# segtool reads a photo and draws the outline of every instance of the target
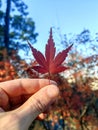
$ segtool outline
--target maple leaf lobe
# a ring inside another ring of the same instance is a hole
[[[54,60],[56,51],[55,44],[52,37],[52,28],[50,31],[50,34],[48,42],[46,45],[45,56],[48,66],[50,65],[48,64],[52,64],[50,63]]]

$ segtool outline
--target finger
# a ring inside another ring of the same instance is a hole
[[[57,87],[54,85],[47,85],[49,86],[45,87],[40,90],[26,101],[21,107],[16,110],[18,111],[14,113],[17,113],[18,117],[22,117],[20,118],[20,122],[24,122],[24,129],[26,126],[26,128],[31,124],[32,120],[34,120],[38,115],[46,110],[54,101],[55,100],[56,100],[59,95],[59,91]]]
[[[48,107],[43,113],[39,114],[37,118],[38,120],[42,120],[45,119],[53,107],[52,108],[52,103],[51,106]]]
[[[9,100],[7,95],[2,89],[1,87],[0,90],[0,107],[4,109],[5,110],[9,109]]]
[[[18,80],[13,80],[1,83],[0,82],[0,87],[7,93],[9,97],[13,97],[25,94],[32,94],[36,92],[41,88],[47,85],[55,83],[52,81],[47,80],[49,79],[16,79]]]
[[[0,107],[0,113],[5,112],[3,108]]]
[[[40,120],[44,120],[47,116],[47,114],[46,113],[42,113],[38,115],[37,119]]]

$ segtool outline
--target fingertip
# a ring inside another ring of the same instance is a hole
[[[59,93],[59,88],[54,84],[50,85],[49,86],[47,89],[47,94],[49,97],[54,99],[58,97],[60,92]]]
[[[55,81],[51,80],[50,79],[50,84],[56,85],[57,87],[57,83]]]

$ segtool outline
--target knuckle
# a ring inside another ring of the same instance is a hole
[[[33,102],[33,107],[40,113],[44,111],[46,107],[46,106],[43,102],[42,100],[35,96],[34,95]]]

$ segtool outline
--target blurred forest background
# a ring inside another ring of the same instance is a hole
[[[83,31],[78,34],[74,34],[69,37],[68,35],[64,34],[60,35],[60,27],[53,27],[53,35],[57,35],[56,36],[59,42],[60,43],[55,45],[58,47],[62,46],[63,49],[67,48],[71,44],[73,43],[73,46],[68,56],[65,64],[70,67],[70,69],[60,74],[51,75],[51,79],[55,80],[58,84],[61,92],[61,96],[59,97],[58,102],[54,105],[53,109],[47,116],[45,120],[41,121],[36,121],[32,123],[29,129],[32,130],[88,130],[98,130],[98,32],[92,35],[89,29],[83,29]],[[6,0],[6,10],[2,9],[2,0],[0,0],[0,82],[11,80],[18,78],[27,78],[25,77],[34,78],[40,78],[39,74],[30,68],[34,65],[38,63],[32,58],[28,56],[29,62],[28,64],[27,59],[20,54],[21,50],[27,53],[27,56],[30,51],[29,46],[26,44],[28,39],[32,44],[36,43],[38,35],[36,31],[35,23],[30,16],[29,18],[28,6],[21,0]],[[47,78],[49,76],[44,74],[43,78]],[[43,29],[42,32],[43,34]],[[55,38],[54,41],[55,43]]]

